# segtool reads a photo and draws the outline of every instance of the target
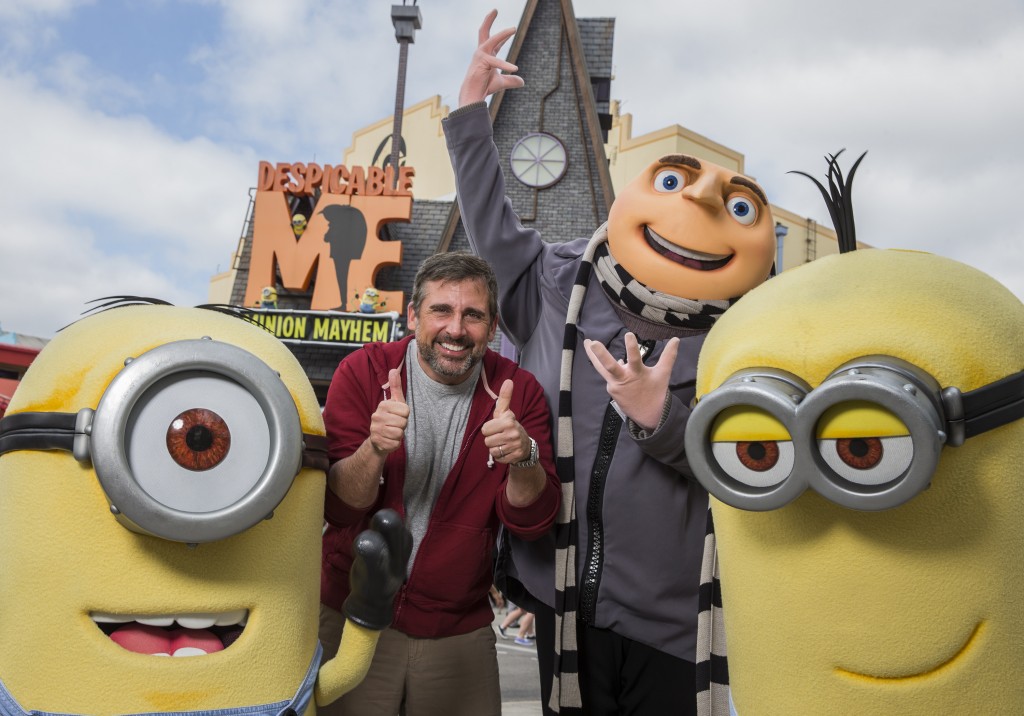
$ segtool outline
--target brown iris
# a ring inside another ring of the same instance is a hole
[[[200,408],[194,408],[181,413],[171,422],[166,435],[166,443],[169,454],[176,463],[189,470],[198,471],[209,470],[222,462],[229,452],[231,441],[230,430],[222,418],[213,411]]]
[[[876,437],[855,438],[837,439],[836,448],[839,458],[848,466],[861,470],[873,468],[881,462],[883,455],[883,447],[880,439]]]
[[[759,472],[764,472],[774,467],[778,462],[780,454],[778,444],[774,441],[757,441],[755,442],[737,442],[736,447],[737,456],[741,464],[748,469]]]

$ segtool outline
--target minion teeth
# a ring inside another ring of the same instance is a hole
[[[649,226],[644,225],[644,236],[651,248],[661,255],[686,267],[704,271],[709,271],[723,267],[731,260],[732,254],[724,255],[712,254],[694,251],[674,244],[654,232]]]
[[[202,629],[214,626],[245,626],[248,618],[248,610],[242,609],[219,613],[184,613],[176,615],[149,616],[129,615],[121,615],[104,612],[92,612],[89,617],[97,624],[119,624],[134,622],[150,626],[167,627],[177,625],[184,628],[197,629]]]
[[[235,610],[230,612],[201,614],[197,613],[151,616],[124,615],[96,612],[91,615],[93,621],[115,644],[129,651],[152,656],[203,656],[226,649],[238,639],[245,627],[248,616],[247,610]]]

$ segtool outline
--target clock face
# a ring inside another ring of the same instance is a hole
[[[542,133],[531,133],[520,139],[511,150],[510,161],[512,172],[517,179],[528,186],[536,188],[544,188],[552,185],[561,179],[567,169],[567,156],[565,148],[559,140],[550,134]]]

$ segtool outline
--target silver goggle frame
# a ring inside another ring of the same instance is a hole
[[[279,375],[256,356],[236,346],[207,338],[167,343],[125,361],[125,366],[108,384],[95,409],[84,408],[75,413],[23,412],[0,419],[0,454],[20,450],[69,450],[81,463],[92,466],[117,521],[132,531],[190,544],[220,540],[239,533],[272,516],[303,466],[327,470],[326,439],[317,435],[304,435],[295,403]],[[227,428],[231,442],[220,459],[207,468],[193,470],[169,456],[148,452],[167,438],[164,433],[182,409],[207,409],[207,403],[226,409],[234,425]]]
[[[82,442],[76,441],[74,456],[81,461],[90,460],[116,518],[131,529],[173,541],[197,543],[219,540],[241,532],[269,517],[287,493],[302,463],[302,430],[294,401],[278,375],[256,356],[230,344],[205,339],[180,341],[159,346],[127,362],[126,367],[110,382],[94,413],[87,408],[79,412],[83,430]],[[269,459],[262,473],[243,497],[230,505],[210,512],[192,512],[173,508],[155,499],[140,487],[127,458],[125,440],[126,430],[136,405],[155,384],[169,376],[184,372],[214,373],[236,382],[252,395],[262,410],[269,428]]]
[[[765,368],[741,370],[698,401],[689,419],[685,441],[689,463],[701,484],[714,496],[729,505],[747,510],[764,511],[783,507],[810,488],[839,505],[860,510],[883,510],[899,506],[927,488],[935,471],[942,446],[947,442],[946,406],[955,411],[960,393],[955,389],[940,390],[938,383],[924,370],[898,358],[886,356],[865,356],[840,366],[813,390],[801,379],[783,370]],[[902,474],[881,485],[863,485],[844,478],[829,466],[819,450],[816,428],[825,412],[836,405],[852,401],[865,402],[883,407],[898,417],[908,429],[913,447],[913,458]],[[728,407],[757,407],[780,421],[790,435],[794,452],[793,468],[780,483],[765,487],[746,484],[726,473],[711,451],[710,436],[716,420]]]

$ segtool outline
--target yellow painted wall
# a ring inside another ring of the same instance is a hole
[[[408,152],[403,161],[404,165],[414,167],[416,171],[412,187],[413,196],[418,199],[453,199],[455,191],[454,179],[441,126],[441,120],[449,111],[447,106],[441,105],[439,94],[406,108],[403,113],[401,133],[404,138]],[[343,155],[343,163],[347,166],[370,166],[375,152],[382,141],[393,133],[393,117],[388,117],[354,133],[351,146],[346,149]],[[382,163],[378,157],[377,166]]]
[[[651,163],[668,154],[681,153],[697,157],[741,173],[745,173],[743,155],[683,127],[674,125],[636,137],[632,136],[632,114],[619,115],[617,102],[612,102],[613,123],[605,146],[613,185],[617,190],[626,184]]]

